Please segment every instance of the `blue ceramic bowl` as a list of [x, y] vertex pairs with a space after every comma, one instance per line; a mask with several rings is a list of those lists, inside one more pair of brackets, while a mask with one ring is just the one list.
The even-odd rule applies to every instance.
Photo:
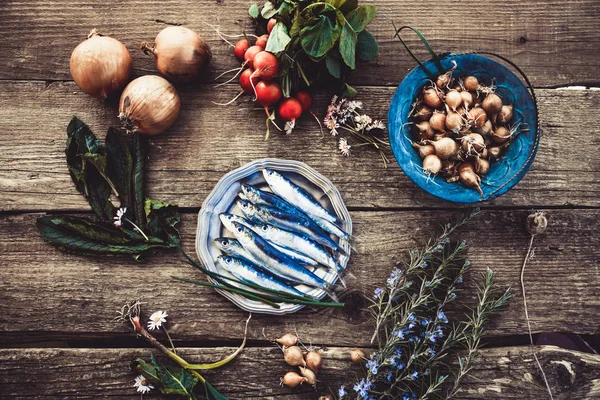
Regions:
[[[473, 188], [468, 188], [459, 183], [448, 183], [441, 177], [429, 177], [422, 171], [422, 162], [411, 144], [411, 135], [409, 127], [406, 123], [410, 122], [409, 115], [413, 102], [427, 82], [429, 78], [421, 67], [414, 68], [403, 80], [396, 91], [391, 103], [388, 116], [388, 126], [390, 143], [396, 160], [406, 175], [416, 184], [430, 194], [449, 201], [460, 203], [473, 203], [492, 199], [506, 192], [520, 181], [532, 164], [538, 147], [539, 137], [537, 105], [524, 83], [506, 67], [492, 59], [475, 54], [461, 54], [447, 53], [439, 56], [443, 67], [448, 71], [453, 65], [453, 60], [458, 65], [452, 77], [476, 76], [480, 82], [489, 85], [494, 77], [497, 88], [496, 93], [502, 98], [503, 102], [514, 106], [512, 124], [518, 124], [522, 128], [513, 142], [504, 152], [500, 160], [491, 163], [489, 172], [482, 180], [481, 185], [483, 197]], [[430, 60], [423, 64], [431, 71], [436, 71], [435, 64]]]

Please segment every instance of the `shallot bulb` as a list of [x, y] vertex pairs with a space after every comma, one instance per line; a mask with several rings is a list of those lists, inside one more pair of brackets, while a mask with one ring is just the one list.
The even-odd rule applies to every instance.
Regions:
[[365, 358], [365, 354], [363, 350], [359, 349], [354, 349], [350, 351], [350, 360], [354, 363], [361, 363], [364, 358]]
[[492, 160], [498, 160], [500, 156], [501, 152], [501, 147], [489, 147], [488, 150], [488, 158]]
[[470, 109], [468, 108], [473, 104], [474, 98], [473, 100], [473, 96], [470, 92], [466, 91], [461, 91], [460, 94], [462, 102], [463, 103], [466, 110]]
[[511, 105], [503, 105], [500, 112], [497, 117], [497, 122], [500, 123], [506, 124], [507, 123], [512, 119], [513, 115], [513, 106]]
[[474, 162], [475, 172], [479, 175], [486, 175], [489, 171], [490, 165], [489, 161], [485, 159], [482, 157], [477, 157]]
[[464, 122], [463, 119], [459, 113], [450, 111], [447, 115], [445, 121], [445, 125], [447, 129], [451, 131], [456, 133], [456, 132], [460, 131], [463, 126]]
[[136, 133], [152, 135], [156, 135], [165, 131], [174, 123], [178, 116], [180, 108], [180, 98], [172, 84], [163, 78], [155, 75], [145, 75], [134, 80], [126, 87], [121, 96], [119, 106], [119, 118], [123, 124], [124, 129], [129, 133]]
[[482, 128], [486, 122], [488, 118], [486, 113], [483, 109], [478, 107], [475, 107], [469, 111], [467, 117], [468, 120], [471, 126], [475, 128]]
[[131, 56], [126, 47], [116, 39], [100, 35], [97, 30], [93, 29], [88, 36], [88, 39], [79, 44], [73, 51], [70, 58], [70, 71], [74, 81], [83, 91], [99, 99], [104, 99], [113, 93], [122, 90], [129, 81], [133, 69]]
[[306, 354], [305, 359], [306, 364], [308, 368], [312, 370], [313, 372], [317, 373], [320, 367], [322, 366], [323, 362], [322, 357], [317, 351], [311, 350]]
[[488, 136], [492, 134], [493, 132], [493, 126], [491, 121], [489, 120], [488, 119], [480, 129], [479, 128], [479, 133], [480, 133], [484, 136]]
[[195, 32], [188, 28], [181, 26], [171, 26], [162, 30], [156, 37], [152, 47], [148, 46], [147, 42], [142, 42], [141, 47], [147, 55], [150, 52], [154, 54], [157, 68], [160, 73], [171, 81], [184, 83], [192, 81], [200, 74], [201, 70], [211, 59], [211, 52], [209, 47], [203, 39]]
[[462, 98], [461, 93], [455, 90], [451, 90], [446, 94], [445, 99], [445, 101], [448, 106], [454, 111], [460, 106], [462, 102]]
[[295, 346], [298, 342], [298, 337], [295, 335], [291, 333], [287, 333], [285, 334], [279, 338], [274, 340], [273, 341], [279, 344], [285, 348], [288, 347]]
[[442, 162], [438, 156], [436, 155], [428, 155], [428, 156], [424, 158], [422, 165], [423, 171], [428, 175], [435, 175], [439, 173], [441, 171], [442, 167]]
[[285, 374], [280, 380], [281, 385], [285, 385], [289, 387], [295, 387], [302, 384], [302, 383], [307, 382], [307, 378], [299, 375], [297, 372], [291, 371]]
[[463, 79], [463, 85], [467, 91], [475, 91], [479, 89], [479, 83], [478, 79], [474, 76], [468, 76]]
[[481, 178], [476, 174], [474, 166], [472, 162], [464, 162], [458, 166], [458, 171], [461, 182], [468, 187], [475, 187], [483, 198], [483, 193], [480, 186]]
[[419, 155], [420, 158], [423, 159], [429, 155], [434, 154], [435, 154], [435, 148], [431, 145], [422, 145], [413, 142], [412, 145], [417, 151]]
[[307, 364], [304, 360], [302, 350], [297, 346], [291, 346], [284, 349], [284, 358], [288, 365], [293, 366], [304, 366]]
[[413, 114], [414, 118], [420, 121], [426, 121], [430, 119], [433, 113], [432, 109], [428, 106], [423, 104], [418, 107], [415, 110]]
[[442, 100], [440, 97], [440, 95], [436, 89], [432, 88], [426, 88], [428, 89], [424, 89], [423, 95], [423, 99], [424, 103], [430, 107], [437, 109], [441, 108], [443, 104]]
[[506, 143], [511, 137], [512, 135], [511, 131], [510, 131], [506, 128], [500, 125], [492, 135], [492, 139], [495, 143], [500, 144]]
[[503, 104], [501, 98], [496, 94], [490, 92], [482, 102], [482, 107], [488, 115], [493, 116], [497, 115], [501, 111]]
[[434, 132], [430, 125], [428, 121], [423, 121], [419, 123], [414, 124], [416, 125], [415, 126], [418, 130], [419, 134], [418, 135], [420, 140], [427, 139], [432, 139], [434, 134]]
[[434, 112], [429, 121], [429, 124], [432, 129], [439, 132], [445, 132], [446, 128], [446, 115], [440, 112]]
[[485, 143], [483, 138], [480, 134], [472, 133], [467, 135], [462, 138], [462, 148], [465, 153], [469, 155], [479, 155], [486, 148]]
[[454, 156], [458, 152], [459, 146], [456, 141], [450, 138], [446, 137], [436, 141], [428, 141], [427, 144], [431, 144], [435, 148], [435, 152], [438, 157], [442, 159], [447, 159]]
[[453, 71], [454, 70], [452, 70], [440, 75], [439, 75], [436, 81], [436, 86], [440, 89], [442, 89], [447, 88], [451, 81], [451, 75]]
[[306, 382], [312, 386], [316, 385], [317, 380], [315, 372], [314, 373], [311, 369], [301, 366], [299, 368], [302, 375], [302, 376], [306, 378]]

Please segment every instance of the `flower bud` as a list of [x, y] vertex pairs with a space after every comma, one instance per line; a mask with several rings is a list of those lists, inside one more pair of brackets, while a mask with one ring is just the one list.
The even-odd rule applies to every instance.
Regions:
[[542, 233], [546, 230], [547, 226], [547, 220], [543, 212], [538, 211], [531, 214], [527, 217], [526, 224], [527, 231], [532, 235], [537, 235]]

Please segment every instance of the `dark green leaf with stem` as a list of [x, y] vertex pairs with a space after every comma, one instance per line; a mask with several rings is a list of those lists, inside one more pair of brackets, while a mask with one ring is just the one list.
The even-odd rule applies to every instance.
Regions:
[[152, 235], [160, 238], [174, 247], [179, 246], [180, 238], [176, 225], [180, 223], [181, 219], [180, 215], [177, 211], [177, 206], [172, 205], [156, 200], [146, 199], [144, 206], [144, 214], [147, 222], [146, 227], [147, 231]]
[[266, 19], [269, 19], [277, 14], [277, 9], [272, 2], [268, 1], [266, 1], [261, 11], [261, 16]]
[[342, 78], [341, 77], [341, 64], [339, 58], [335, 57], [328, 53], [325, 58], [325, 61], [328, 72], [334, 77], [338, 79]]
[[357, 35], [354, 31], [350, 24], [345, 24], [342, 28], [339, 44], [339, 50], [342, 57], [346, 65], [352, 69], [356, 68], [355, 67], [356, 51], [357, 39]]
[[249, 16], [255, 19], [260, 15], [260, 13], [258, 5], [255, 3], [253, 3], [249, 8]]
[[362, 5], [345, 15], [347, 21], [352, 27], [357, 34], [364, 30], [367, 25], [372, 21], [376, 14], [376, 7], [371, 5]]
[[133, 175], [132, 179], [133, 185], [133, 205], [135, 218], [135, 222], [138, 226], [143, 227], [146, 225], [146, 221], [144, 209], [145, 205], [145, 197], [144, 193], [145, 183], [145, 163], [147, 155], [147, 139], [138, 134], [134, 134], [133, 142], [134, 144], [134, 154]]
[[341, 30], [338, 24], [330, 18], [325, 15], [320, 15], [317, 23], [303, 28], [300, 32], [301, 45], [308, 56], [314, 59], [320, 59], [331, 49], [332, 49], [340, 37]]
[[291, 40], [290, 36], [288, 34], [286, 26], [281, 22], [277, 22], [273, 28], [269, 36], [265, 50], [274, 54], [284, 51]]
[[132, 177], [133, 159], [125, 135], [118, 130], [111, 127], [108, 131], [105, 141], [107, 158], [106, 174], [114, 184], [119, 194], [120, 207], [130, 207], [132, 201], [131, 197]]
[[369, 61], [373, 59], [377, 56], [379, 48], [377, 43], [374, 37], [368, 32], [368, 31], [364, 30], [358, 34], [356, 49], [356, 56], [362, 61]]

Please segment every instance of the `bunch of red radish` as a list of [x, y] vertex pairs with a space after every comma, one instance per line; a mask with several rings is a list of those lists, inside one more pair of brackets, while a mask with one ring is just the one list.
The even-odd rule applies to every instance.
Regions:
[[[294, 96], [283, 99], [282, 87], [276, 78], [279, 72], [279, 61], [275, 55], [265, 50], [269, 35], [268, 33], [256, 38], [255, 44], [251, 46], [246, 38], [238, 40], [234, 46], [234, 54], [237, 60], [242, 62], [242, 72], [239, 79], [239, 83], [242, 89], [241, 94], [246, 93], [254, 96], [254, 100], [263, 106], [268, 117], [267, 128], [269, 120], [280, 130], [273, 120], [275, 116], [270, 113], [269, 108], [277, 105], [277, 116], [286, 123], [285, 130], [289, 134], [295, 126], [295, 121], [305, 112], [310, 110], [312, 103], [312, 95], [306, 91], [299, 91]], [[270, 33], [276, 22], [275, 18], [271, 19], [266, 27]]]

